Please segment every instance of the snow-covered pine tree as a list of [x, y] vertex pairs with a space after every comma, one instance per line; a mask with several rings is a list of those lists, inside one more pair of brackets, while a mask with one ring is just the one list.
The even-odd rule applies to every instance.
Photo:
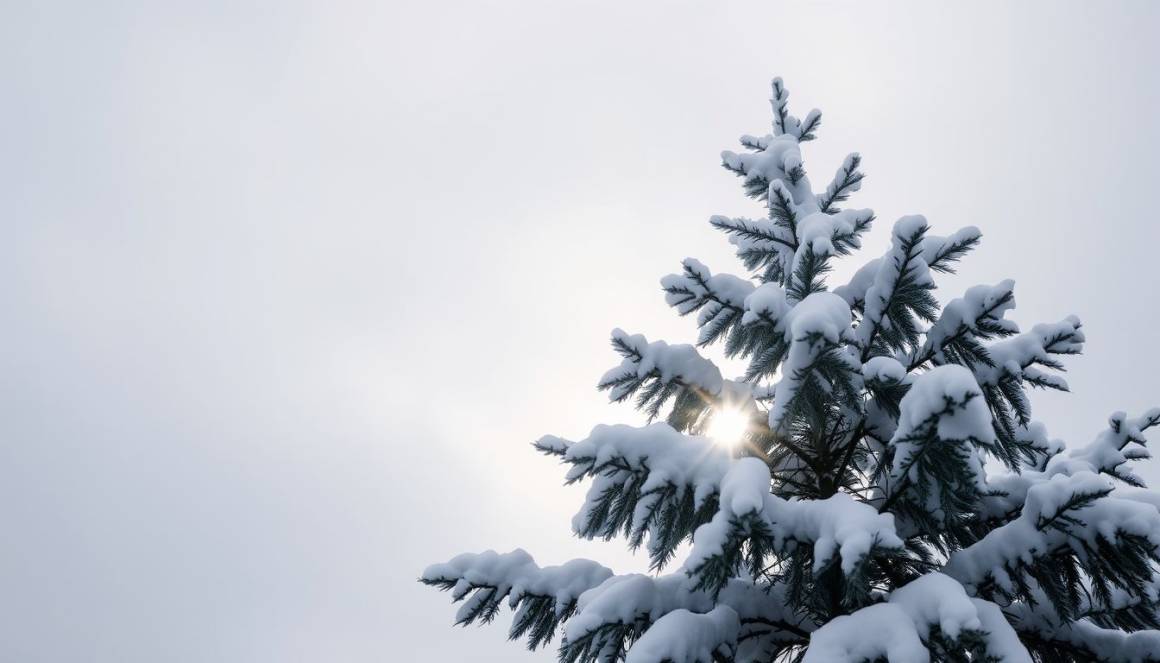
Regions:
[[[835, 259], [853, 252], [875, 218], [870, 210], [838, 208], [862, 185], [861, 156], [851, 153], [819, 194], [804, 170], [801, 146], [815, 137], [822, 115], [790, 116], [782, 80], [773, 80], [773, 134], [741, 137], [744, 153], [723, 152], [724, 167], [739, 176], [748, 196], [765, 201], [769, 215], [760, 219], [713, 217], [710, 223], [728, 234], [751, 277], [715, 273], [693, 258], [661, 282], [668, 302], [682, 315], [697, 313], [698, 346], [723, 345], [725, 355], [749, 361], [744, 376], [730, 381], [691, 345], [671, 345], [615, 329], [611, 344], [624, 360], [599, 380], [614, 402], [632, 399], [654, 424], [598, 426], [582, 441], [545, 437], [534, 446], [569, 466], [565, 482], [592, 481], [572, 527], [581, 538], [624, 538], [646, 549], [656, 575], [619, 575], [591, 560], [540, 568], [526, 552], [466, 554], [424, 570], [421, 581], [453, 592], [459, 625], [492, 621], [505, 601], [515, 610], [510, 636], [538, 649], [563, 626], [558, 655], [562, 662], [801, 661], [805, 663], [967, 661], [1160, 661], [1160, 495], [1147, 491], [1128, 463], [1147, 457], [1144, 431], [1160, 422], [1160, 408], [1134, 418], [1117, 412], [1094, 442], [1069, 452], [1031, 417], [1028, 387], [1066, 390], [1061, 358], [1080, 352], [1085, 337], [1075, 316], [1022, 331], [1004, 315], [1014, 307], [1013, 282], [975, 286], [940, 309], [934, 294], [937, 273], [948, 273], [981, 239], [975, 227], [936, 237], [920, 215], [896, 221], [889, 251], [858, 269], [850, 282], [828, 290], [824, 279]], [[713, 441], [712, 427], [742, 413], [744, 443], [732, 449]], [[688, 556], [678, 567], [672, 559], [691, 540]]]

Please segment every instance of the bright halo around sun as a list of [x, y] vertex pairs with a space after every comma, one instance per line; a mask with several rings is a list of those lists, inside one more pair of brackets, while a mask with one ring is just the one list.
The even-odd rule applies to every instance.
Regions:
[[738, 448], [749, 428], [750, 419], [748, 414], [740, 410], [732, 408], [726, 408], [712, 413], [706, 432], [709, 438], [718, 445], [730, 448]]

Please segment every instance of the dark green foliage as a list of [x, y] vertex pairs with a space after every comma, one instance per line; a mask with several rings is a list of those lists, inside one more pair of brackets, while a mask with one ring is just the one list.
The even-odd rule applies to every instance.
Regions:
[[774, 551], [772, 533], [764, 520], [752, 516], [730, 518], [729, 524], [729, 534], [721, 555], [711, 557], [689, 571], [694, 580], [696, 589], [708, 591], [715, 596], [723, 587], [743, 569], [752, 577], [758, 577], [765, 566], [765, 561]]
[[834, 254], [820, 254], [815, 252], [812, 246], [804, 246], [799, 249], [795, 267], [785, 283], [787, 300], [792, 302], [802, 300], [812, 293], [826, 291], [826, 285], [822, 278], [832, 270], [830, 261], [833, 257], [847, 255], [857, 246], [859, 235], [869, 227], [874, 219], [873, 214], [865, 214], [855, 220], [853, 228], [848, 231], [836, 229], [830, 238], [834, 249]]
[[566, 640], [561, 645], [558, 658], [561, 663], [596, 662], [613, 663], [623, 659], [628, 649], [647, 629], [650, 624], [647, 614], [639, 616], [634, 622], [626, 624], [618, 623], [606, 625], [574, 640]]
[[575, 613], [575, 603], [570, 604], [560, 615], [556, 614], [556, 602], [553, 597], [541, 596], [528, 596], [523, 602], [513, 619], [513, 623], [509, 633], [509, 640], [515, 640], [527, 636], [529, 649], [534, 651], [552, 639], [559, 624], [570, 618]]
[[[981, 494], [977, 486], [981, 479], [975, 449], [985, 441], [974, 439], [942, 439], [939, 434], [939, 423], [942, 418], [964, 409], [971, 400], [979, 397], [978, 393], [969, 393], [959, 400], [946, 396], [944, 409], [933, 414], [909, 434], [893, 440], [882, 467], [898, 467], [897, 478], [880, 510], [891, 510], [917, 524], [926, 535], [930, 544], [945, 552], [973, 542], [961, 538], [968, 530], [964, 526], [975, 518]], [[931, 504], [938, 504], [938, 512], [932, 512]], [[895, 458], [896, 453], [905, 454]]]
[[994, 657], [987, 654], [987, 645], [986, 632], [967, 630], [960, 632], [957, 638], [949, 638], [937, 625], [932, 628], [926, 643], [930, 651], [932, 660], [949, 663], [999, 663], [1000, 659]]

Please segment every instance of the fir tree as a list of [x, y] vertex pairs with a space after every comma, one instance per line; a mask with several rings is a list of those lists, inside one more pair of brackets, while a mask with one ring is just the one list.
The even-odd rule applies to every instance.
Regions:
[[[615, 329], [611, 346], [624, 359], [598, 382], [614, 402], [632, 400], [651, 422], [642, 427], [598, 426], [582, 441], [543, 437], [534, 447], [568, 465], [565, 481], [592, 483], [572, 528], [582, 538], [625, 539], [647, 550], [655, 575], [618, 575], [591, 560], [540, 568], [526, 552], [467, 554], [427, 569], [420, 579], [462, 600], [456, 623], [490, 622], [505, 601], [516, 611], [509, 636], [536, 650], [560, 632], [558, 655], [563, 663], [627, 661], [631, 663], [746, 661], [858, 662], [993, 661], [1160, 661], [1160, 495], [1146, 491], [1129, 463], [1148, 457], [1144, 432], [1160, 422], [1160, 408], [1136, 417], [1113, 413], [1106, 430], [1088, 445], [1068, 451], [1031, 417], [1029, 388], [1065, 390], [1062, 359], [1080, 352], [1085, 337], [1075, 316], [1022, 331], [1005, 315], [1015, 306], [1012, 281], [977, 286], [940, 308], [934, 293], [938, 273], [950, 273], [981, 239], [975, 227], [936, 237], [920, 215], [896, 221], [889, 251], [858, 269], [850, 282], [830, 289], [825, 279], [834, 260], [853, 252], [875, 219], [871, 210], [842, 207], [863, 182], [861, 156], [851, 153], [819, 194], [805, 171], [801, 147], [816, 136], [822, 117], [816, 109], [800, 119], [790, 114], [782, 80], [773, 80], [773, 134], [741, 137], [744, 153], [723, 152], [723, 164], [769, 212], [763, 219], [713, 217], [709, 223], [727, 233], [749, 275], [716, 274], [693, 258], [661, 282], [667, 301], [680, 315], [696, 314], [699, 347], [722, 345], [725, 355], [749, 362], [743, 376], [730, 381], [692, 345], [671, 345]], [[733, 448], [714, 442], [712, 430], [740, 416], [743, 443]], [[689, 541], [692, 549], [679, 565], [673, 557]]]

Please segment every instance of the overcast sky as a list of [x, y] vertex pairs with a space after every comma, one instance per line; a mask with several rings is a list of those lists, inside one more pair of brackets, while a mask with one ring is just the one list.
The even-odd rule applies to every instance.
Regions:
[[[568, 530], [583, 489], [561, 489], [562, 468], [528, 446], [543, 433], [582, 437], [596, 422], [641, 421], [630, 409], [607, 406], [593, 383], [616, 360], [605, 340], [614, 326], [679, 343], [694, 339], [693, 322], [666, 309], [656, 281], [691, 254], [718, 271], [738, 268], [708, 216], [759, 213], [718, 159], [740, 134], [769, 131], [768, 80], [783, 75], [798, 113], [820, 106], [825, 126], [805, 154], [807, 167], [823, 182], [850, 150], [863, 153], [868, 177], [854, 204], [875, 209], [880, 221], [861, 256], [880, 255], [897, 216], [922, 212], [940, 235], [971, 223], [984, 231], [984, 244], [939, 294], [946, 301], [974, 283], [1016, 279], [1020, 325], [1080, 314], [1089, 338], [1086, 354], [1069, 362], [1072, 395], [1037, 398], [1035, 411], [1056, 438], [1085, 443], [1113, 412], [1160, 405], [1155, 186], [1160, 148], [1160, 4], [1146, 3], [891, 4], [444, 2], [121, 2], [5, 2], [0, 28], [0, 598], [0, 660], [25, 662], [551, 661], [505, 641], [506, 614], [490, 629], [453, 629], [449, 597], [414, 582], [424, 566], [463, 551], [524, 547], [545, 564], [591, 555], [621, 571], [641, 568], [619, 545], [575, 541]], [[834, 276], [838, 281], [862, 261], [852, 258]]]

